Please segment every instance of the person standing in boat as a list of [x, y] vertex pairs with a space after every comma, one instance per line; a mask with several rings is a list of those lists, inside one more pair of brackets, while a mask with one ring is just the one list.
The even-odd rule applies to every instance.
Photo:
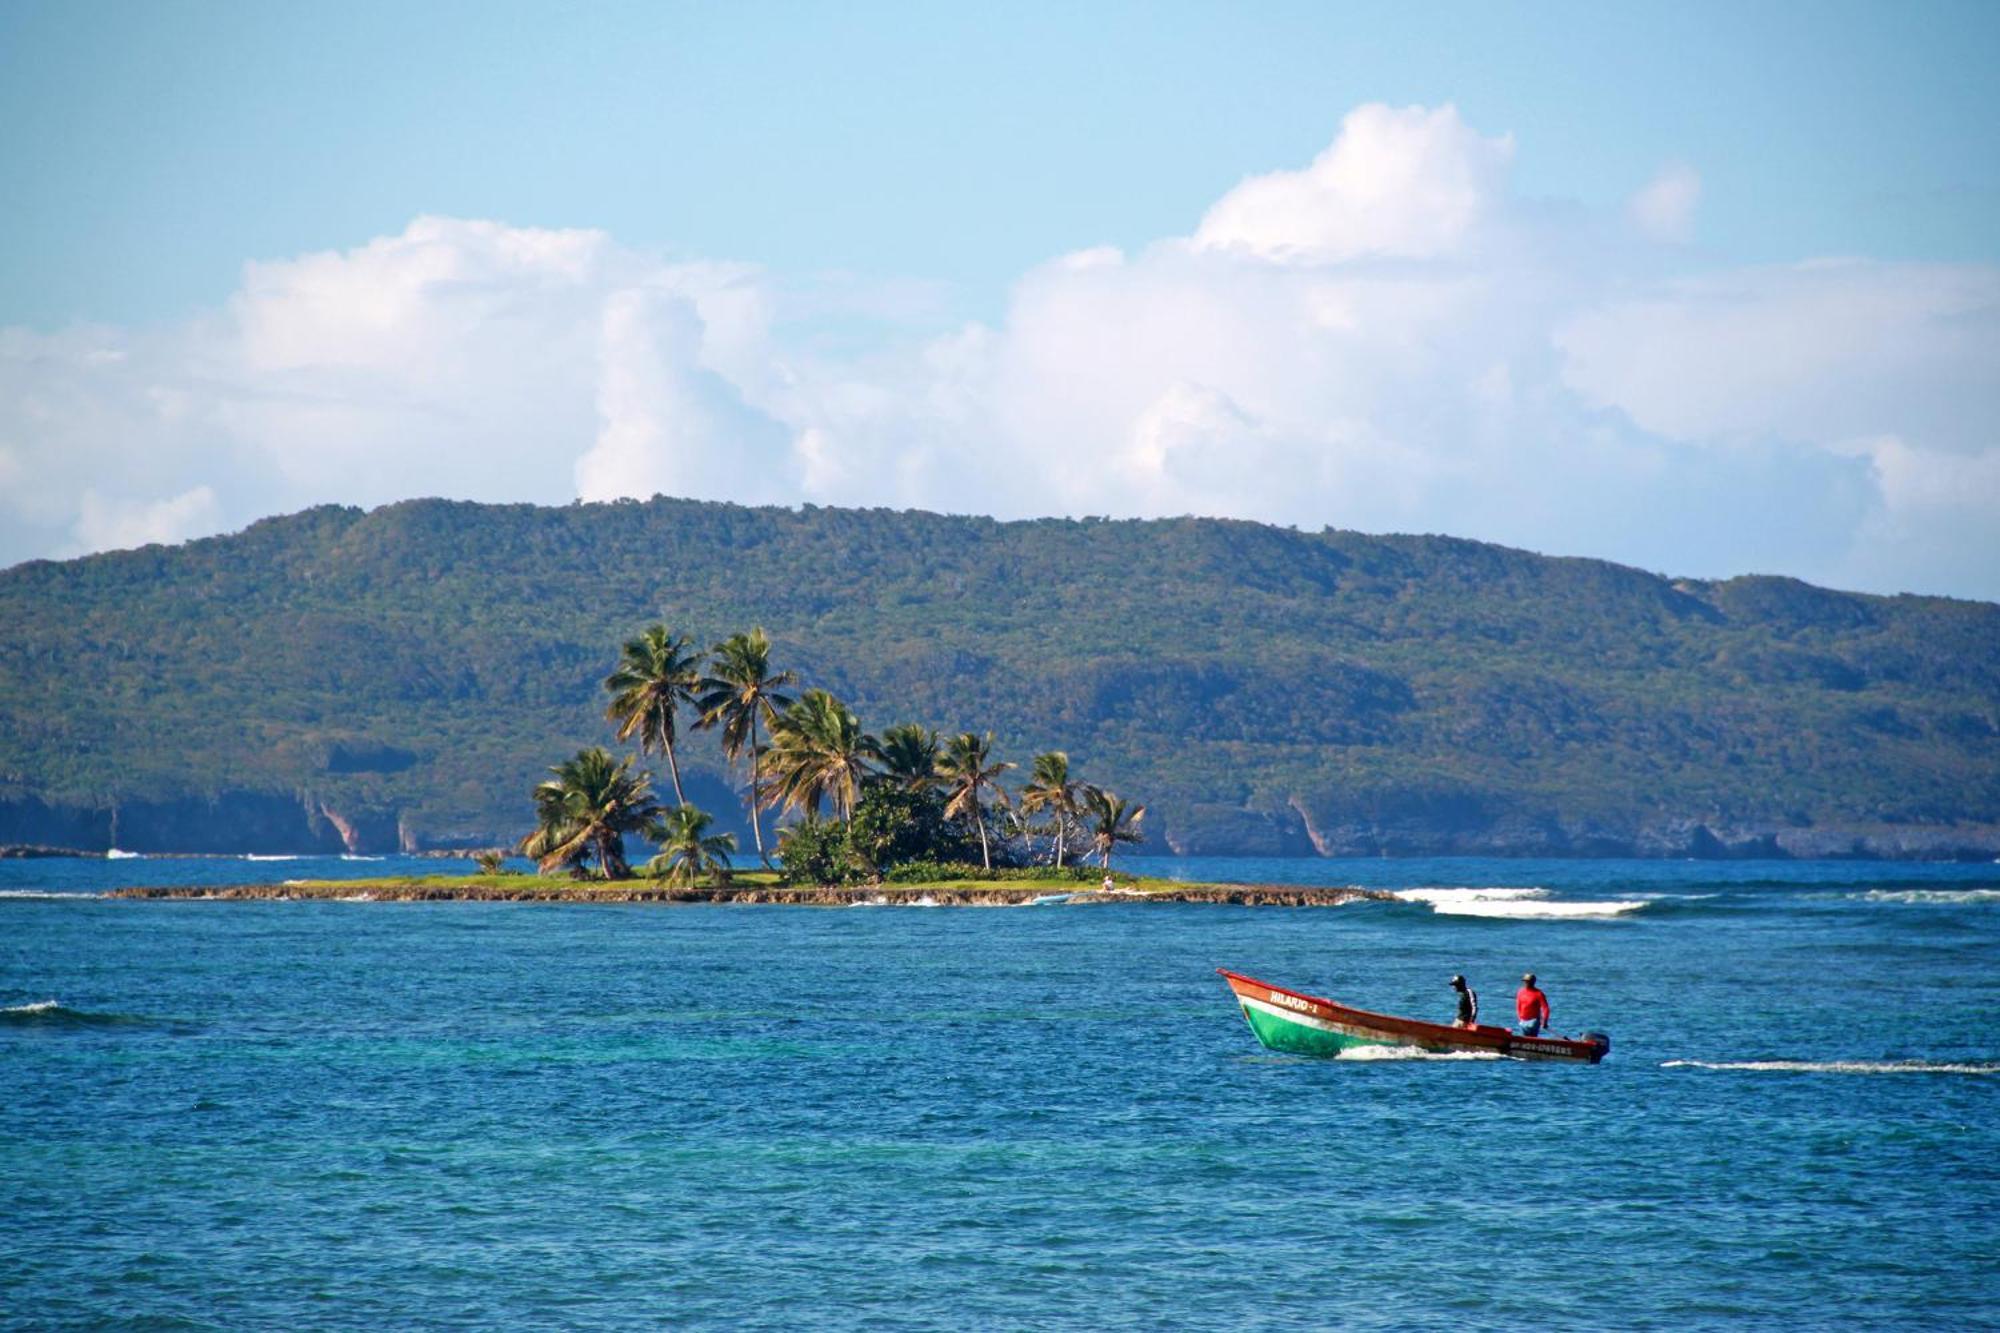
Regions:
[[1476, 992], [1471, 989], [1462, 975], [1453, 975], [1450, 985], [1457, 993], [1457, 1010], [1454, 1026], [1462, 1028], [1470, 1028], [1476, 1025], [1478, 1010], [1478, 1000]]
[[1539, 1036], [1550, 1021], [1550, 1008], [1547, 996], [1538, 986], [1536, 975], [1531, 972], [1524, 975], [1522, 988], [1517, 992], [1516, 1002], [1519, 1034], [1530, 1037]]

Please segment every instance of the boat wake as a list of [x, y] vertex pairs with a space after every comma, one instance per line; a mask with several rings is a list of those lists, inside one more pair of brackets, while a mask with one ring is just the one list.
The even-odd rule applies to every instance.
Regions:
[[1338, 1060], [1353, 1062], [1415, 1061], [1495, 1061], [1505, 1058], [1496, 1051], [1480, 1051], [1433, 1052], [1410, 1046], [1359, 1046], [1347, 1048], [1334, 1057]]
[[1661, 1068], [1695, 1068], [1723, 1071], [1850, 1074], [1947, 1074], [1981, 1076], [2000, 1075], [2000, 1063], [1990, 1062], [1959, 1063], [1912, 1060], [1886, 1061], [1822, 1061], [1776, 1060], [1728, 1061], [1674, 1060], [1661, 1063]]
[[1645, 899], [1582, 901], [1553, 899], [1547, 889], [1538, 887], [1424, 887], [1394, 891], [1397, 900], [1428, 905], [1436, 914], [1511, 919], [1609, 919], [1638, 912], [1652, 905]]

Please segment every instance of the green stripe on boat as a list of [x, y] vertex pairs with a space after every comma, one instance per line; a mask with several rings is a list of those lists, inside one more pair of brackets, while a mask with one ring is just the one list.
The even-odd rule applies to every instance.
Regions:
[[1247, 996], [1238, 996], [1242, 1010], [1253, 1032], [1265, 1047], [1276, 1051], [1306, 1055], [1337, 1055], [1343, 1050], [1365, 1045], [1389, 1045], [1393, 1043], [1349, 1033], [1324, 1020], [1286, 1010]]

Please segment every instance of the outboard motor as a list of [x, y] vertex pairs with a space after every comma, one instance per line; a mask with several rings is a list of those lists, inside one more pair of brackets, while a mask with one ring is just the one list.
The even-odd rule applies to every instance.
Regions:
[[1582, 1033], [1579, 1039], [1584, 1042], [1593, 1044], [1600, 1048], [1597, 1058], [1601, 1060], [1604, 1056], [1608, 1055], [1611, 1049], [1611, 1040], [1609, 1035], [1601, 1032], [1590, 1031]]

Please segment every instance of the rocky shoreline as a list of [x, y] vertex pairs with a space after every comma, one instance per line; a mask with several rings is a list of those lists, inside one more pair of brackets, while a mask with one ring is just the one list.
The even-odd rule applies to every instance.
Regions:
[[[1954, 822], [1933, 824], [1833, 823], [1795, 827], [1714, 818], [1658, 817], [1621, 821], [1568, 819], [1549, 811], [1330, 809], [1296, 798], [1280, 809], [1261, 811], [1209, 805], [1158, 813], [1143, 853], [1181, 856], [1246, 856], [1300, 858], [1471, 856], [1507, 858], [1744, 860], [1871, 859], [1917, 861], [1988, 861], [2000, 856], [2000, 823]], [[404, 819], [345, 820], [348, 834], [335, 834], [329, 815], [270, 801], [259, 804], [244, 795], [206, 807], [124, 805], [91, 810], [0, 798], [0, 857], [105, 857], [113, 845], [146, 856], [319, 855], [400, 855], [462, 860], [475, 849], [512, 845], [519, 833], [461, 828], [428, 834]], [[709, 799], [733, 801], [725, 792]]]
[[523, 875], [520, 883], [441, 884], [420, 879], [219, 886], [152, 886], [117, 889], [105, 896], [120, 899], [393, 902], [477, 901], [482, 902], [796, 905], [826, 907], [873, 906], [1021, 906], [1044, 900], [1079, 905], [1143, 901], [1289, 907], [1336, 906], [1359, 899], [1393, 899], [1388, 892], [1351, 887], [1215, 884], [1168, 885], [1111, 891], [1019, 884], [870, 885], [846, 887], [713, 886], [670, 887], [645, 881], [606, 885], [538, 881]]

